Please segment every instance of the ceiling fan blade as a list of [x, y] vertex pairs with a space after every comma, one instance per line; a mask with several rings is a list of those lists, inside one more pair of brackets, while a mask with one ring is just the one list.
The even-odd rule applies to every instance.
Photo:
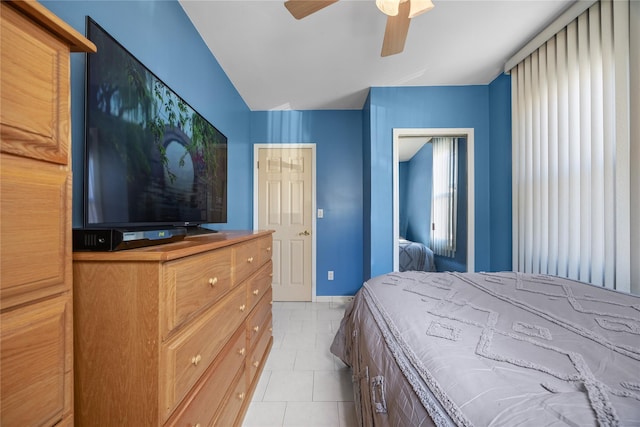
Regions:
[[411, 19], [409, 18], [410, 2], [407, 1], [399, 4], [399, 13], [395, 16], [389, 16], [387, 19], [381, 55], [383, 57], [399, 53], [403, 51], [408, 32]]
[[317, 11], [338, 1], [339, 0], [287, 0], [284, 4], [291, 14], [297, 19], [301, 19]]

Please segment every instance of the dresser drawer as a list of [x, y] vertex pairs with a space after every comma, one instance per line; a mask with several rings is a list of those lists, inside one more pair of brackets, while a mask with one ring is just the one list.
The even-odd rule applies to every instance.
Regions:
[[236, 426], [235, 422], [245, 403], [249, 399], [247, 386], [245, 379], [245, 371], [243, 370], [235, 379], [235, 385], [228, 397], [225, 405], [217, 415], [212, 425], [216, 427], [229, 426]]
[[272, 262], [269, 260], [266, 265], [265, 265], [248, 280], [248, 296], [249, 308], [252, 310], [255, 306], [271, 288], [272, 282]]
[[36, 299], [42, 298], [66, 291], [71, 287], [71, 265], [69, 259], [71, 242], [70, 237], [71, 226], [69, 222], [71, 182], [69, 174], [58, 166], [42, 162], [38, 162], [0, 153], [2, 190], [0, 192], [0, 226], [1, 230], [0, 249], [2, 256], [2, 279], [0, 283], [1, 310]]
[[258, 242], [254, 241], [250, 241], [236, 245], [233, 248], [234, 255], [233, 260], [234, 277], [235, 283], [239, 283], [247, 278], [260, 267], [260, 254]]
[[241, 328], [232, 338], [190, 393], [181, 406], [176, 410], [166, 426], [207, 426], [211, 424], [214, 416], [223, 403], [226, 394], [237, 375], [241, 370], [245, 361], [247, 352], [245, 345], [247, 340]]
[[[69, 162], [70, 128], [70, 103], [69, 80], [70, 71], [69, 48], [66, 44], [46, 30], [36, 27], [26, 18], [2, 1], [1, 44], [2, 59], [0, 66], [2, 81], [0, 118], [1, 150], [22, 156], [65, 165]], [[28, 169], [37, 172], [37, 167]]]
[[258, 373], [261, 372], [266, 362], [267, 351], [272, 339], [272, 317], [270, 312], [262, 327], [264, 329], [258, 337], [254, 347], [251, 349], [247, 359], [248, 366], [247, 367], [247, 376], [248, 374], [247, 382], [250, 386], [257, 378]]
[[165, 418], [186, 394], [215, 358], [233, 333], [237, 330], [245, 318], [247, 310], [245, 286], [240, 286], [207, 311], [191, 325], [162, 346], [160, 366], [161, 380], [164, 384], [161, 388], [161, 403]]
[[213, 251], [168, 263], [165, 267], [164, 274], [165, 285], [164, 289], [165, 295], [164, 301], [166, 309], [166, 329], [163, 335], [164, 339], [173, 330], [191, 318], [197, 313], [206, 307], [217, 301], [231, 289], [231, 273], [229, 267], [231, 263], [231, 249], [226, 248]]
[[272, 290], [269, 288], [264, 297], [263, 297], [249, 316], [246, 321], [247, 335], [249, 342], [249, 348], [253, 348], [257, 339], [265, 328], [266, 319], [271, 315], [272, 309], [271, 301], [272, 297]]
[[260, 260], [261, 264], [271, 259], [272, 257], [272, 237], [270, 234], [269, 236], [259, 239], [260, 256]]
[[72, 362], [71, 347], [71, 314], [67, 295], [4, 313], [0, 317], [2, 335], [0, 345], [2, 349], [1, 365], [1, 409], [0, 418], [4, 426], [33, 425], [54, 425], [62, 419], [66, 407], [71, 406], [71, 366]]

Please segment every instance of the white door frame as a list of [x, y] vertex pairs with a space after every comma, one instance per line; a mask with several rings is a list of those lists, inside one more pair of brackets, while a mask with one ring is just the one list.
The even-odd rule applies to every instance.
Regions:
[[467, 141], [467, 217], [467, 256], [466, 263], [468, 272], [475, 272], [475, 212], [474, 195], [475, 191], [474, 176], [474, 128], [393, 128], [393, 234], [393, 267], [394, 271], [399, 271], [399, 255], [398, 255], [399, 243], [399, 145], [401, 137], [433, 137], [456, 136], [465, 137]]
[[311, 236], [312, 240], [311, 247], [312, 252], [311, 269], [311, 281], [312, 288], [311, 301], [316, 302], [316, 214], [316, 143], [293, 143], [289, 144], [283, 143], [254, 143], [253, 164], [254, 164], [253, 173], [253, 226], [254, 230], [258, 229], [258, 171], [259, 149], [298, 148], [302, 148], [311, 149], [312, 179], [311, 187], [312, 195], [311, 199], [312, 205], [311, 209], [312, 223]]

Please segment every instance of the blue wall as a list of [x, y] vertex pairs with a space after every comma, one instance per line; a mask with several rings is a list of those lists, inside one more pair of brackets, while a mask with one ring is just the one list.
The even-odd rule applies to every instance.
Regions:
[[370, 93], [371, 115], [371, 140], [364, 143], [371, 148], [371, 162], [364, 167], [370, 171], [372, 183], [371, 187], [377, 190], [367, 195], [371, 198], [370, 227], [364, 231], [371, 234], [371, 276], [385, 273], [393, 270], [392, 177], [392, 138], [393, 128], [473, 128], [475, 140], [475, 258], [476, 270], [490, 270], [489, 244], [490, 240], [489, 201], [490, 172], [489, 145], [489, 86], [457, 86], [455, 87], [412, 87], [372, 88]]
[[490, 199], [490, 224], [491, 230], [490, 271], [510, 271], [512, 267], [512, 183], [511, 116], [511, 81], [510, 76], [500, 75], [489, 86], [489, 114], [491, 134], [489, 153], [491, 162], [490, 173]]
[[411, 241], [421, 242], [429, 247], [430, 244], [431, 204], [433, 157], [432, 143], [425, 143], [410, 161], [400, 163], [399, 168], [399, 229], [400, 235]]
[[402, 162], [399, 162], [398, 169], [398, 191], [399, 215], [398, 219], [399, 223], [399, 237], [407, 238], [408, 221], [409, 213], [407, 204], [409, 200], [408, 192], [409, 182], [409, 174], [411, 162], [409, 161]]
[[[88, 14], [190, 104], [224, 133], [229, 138], [229, 221], [218, 229], [249, 229], [253, 223], [253, 143], [313, 142], [317, 144], [317, 207], [325, 210], [325, 219], [317, 219], [317, 295], [350, 295], [360, 287], [363, 279], [392, 270], [392, 128], [397, 127], [475, 127], [476, 195], [476, 269], [511, 268], [510, 118], [510, 89], [508, 77], [500, 77], [489, 86], [452, 87], [372, 88], [362, 111], [317, 111], [251, 112], [202, 40], [177, 1], [151, 0], [107, 1], [43, 1], [44, 5], [81, 32], [85, 33], [85, 18]], [[73, 54], [72, 65], [73, 215], [74, 227], [82, 224], [82, 194], [84, 121], [84, 54]], [[335, 281], [326, 281], [326, 270], [335, 270]], [[498, 170], [491, 169], [494, 156]]]
[[[363, 280], [362, 268], [363, 262], [363, 171], [362, 138], [362, 111], [273, 111], [269, 112], [254, 112], [252, 116], [251, 138], [254, 143], [316, 143], [316, 207], [324, 210], [323, 218], [318, 218], [316, 224], [316, 234], [317, 250], [316, 262], [317, 278], [316, 283], [317, 295], [353, 295], [361, 285]], [[327, 281], [327, 270], [334, 270], [334, 281]]]

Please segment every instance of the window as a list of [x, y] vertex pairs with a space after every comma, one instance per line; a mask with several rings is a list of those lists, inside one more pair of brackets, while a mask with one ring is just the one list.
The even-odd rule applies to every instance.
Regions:
[[431, 231], [431, 248], [436, 255], [455, 257], [456, 244], [457, 201], [458, 189], [458, 138], [446, 137], [432, 138], [433, 150], [433, 166], [431, 216], [432, 220]]

